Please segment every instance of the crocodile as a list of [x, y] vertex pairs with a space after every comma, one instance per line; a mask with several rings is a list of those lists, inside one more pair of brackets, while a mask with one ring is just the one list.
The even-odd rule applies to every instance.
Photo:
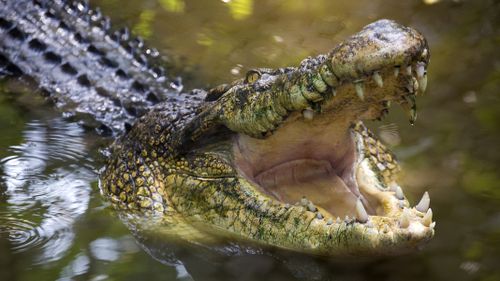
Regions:
[[182, 221], [208, 233], [215, 232], [264, 245], [323, 256], [356, 256], [401, 254], [419, 248], [433, 237], [435, 225], [428, 192], [412, 208], [397, 180], [400, 169], [395, 157], [361, 121], [384, 118], [392, 103], [400, 104], [408, 112], [411, 124], [417, 119], [416, 97], [425, 92], [430, 51], [426, 40], [420, 32], [390, 20], [377, 20], [339, 44], [326, 54], [306, 58], [296, 67], [252, 69], [241, 79], [206, 90], [183, 91], [181, 80], [168, 77], [161, 65], [158, 52], [147, 48], [141, 40], [131, 38], [127, 30], [113, 31], [107, 18], [83, 1], [5, 1], [0, 9], [0, 71], [6, 75], [20, 75], [31, 78], [65, 115], [80, 120], [115, 139], [100, 175], [100, 192], [120, 212], [144, 217], [160, 228], [163, 224]]

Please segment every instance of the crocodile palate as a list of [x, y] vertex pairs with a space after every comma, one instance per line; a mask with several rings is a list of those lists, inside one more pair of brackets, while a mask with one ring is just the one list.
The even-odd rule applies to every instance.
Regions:
[[411, 124], [416, 120], [415, 96], [425, 91], [427, 80], [426, 70], [430, 55], [426, 41], [420, 33], [389, 20], [378, 20], [337, 46], [328, 54], [306, 59], [296, 68], [250, 70], [245, 78], [210, 90], [203, 101], [188, 108], [158, 105], [135, 123], [131, 130], [114, 144], [109, 162], [101, 177], [102, 193], [119, 208], [155, 217], [182, 218], [197, 226], [208, 226], [268, 245], [322, 255], [349, 255], [396, 254], [414, 249], [429, 240], [435, 232], [428, 193], [412, 208], [395, 180], [399, 169], [394, 157], [359, 120], [382, 118], [392, 103], [401, 104], [409, 113]]
[[130, 39], [127, 30], [112, 32], [108, 19], [97, 10], [89, 9], [86, 1], [42, 0], [0, 1], [0, 75], [20, 74], [31, 78], [67, 116], [73, 116], [104, 133], [122, 136], [113, 145], [108, 163], [101, 176], [101, 190], [105, 197], [126, 214], [140, 214], [148, 218], [162, 218], [159, 223], [184, 221], [204, 229], [208, 227], [268, 245], [323, 255], [348, 255], [393, 254], [409, 251], [428, 241], [434, 234], [434, 225], [427, 192], [417, 206], [411, 208], [395, 178], [399, 169], [393, 155], [363, 126], [360, 120], [382, 118], [392, 103], [401, 104], [409, 113], [411, 123], [416, 119], [415, 96], [426, 89], [426, 69], [430, 56], [426, 41], [418, 32], [388, 20], [381, 20], [367, 26], [360, 32], [339, 45], [328, 54], [306, 59], [296, 68], [250, 70], [245, 78], [210, 90], [181, 93], [182, 84], [168, 77], [156, 63], [159, 52], [145, 47], [141, 40]]

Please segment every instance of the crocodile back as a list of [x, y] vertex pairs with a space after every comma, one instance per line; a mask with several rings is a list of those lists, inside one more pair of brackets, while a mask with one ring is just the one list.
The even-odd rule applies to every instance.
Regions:
[[135, 119], [143, 115], [156, 103], [167, 103], [166, 107], [174, 109], [186, 103], [198, 103], [201, 98], [193, 95], [181, 94], [182, 86], [180, 79], [170, 79], [161, 65], [162, 61], [157, 50], [145, 47], [141, 38], [131, 38], [127, 29], [113, 31], [108, 18], [102, 15], [99, 9], [89, 9], [87, 1], [0, 0], [0, 73], [12, 75], [24, 75], [32, 78], [43, 92], [68, 116], [81, 120], [88, 126], [97, 128], [102, 134], [119, 134], [125, 131]]

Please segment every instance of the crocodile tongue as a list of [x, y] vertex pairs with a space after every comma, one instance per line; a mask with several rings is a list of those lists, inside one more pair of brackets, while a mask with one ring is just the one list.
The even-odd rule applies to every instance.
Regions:
[[289, 203], [302, 202], [304, 197], [318, 206], [324, 209], [332, 215], [341, 217], [348, 216], [355, 216], [355, 208], [358, 198], [346, 184], [342, 178], [337, 175], [329, 162], [324, 160], [306, 159], [300, 159], [281, 164], [263, 172], [256, 176], [255, 180], [264, 188], [266, 192], [283, 202]]

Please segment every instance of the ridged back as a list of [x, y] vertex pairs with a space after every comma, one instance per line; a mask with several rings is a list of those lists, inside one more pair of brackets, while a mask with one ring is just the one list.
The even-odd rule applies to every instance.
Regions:
[[112, 31], [109, 18], [103, 16], [98, 9], [91, 10], [86, 1], [56, 1], [0, 0], [0, 73], [12, 75], [25, 75], [33, 78], [39, 86], [67, 116], [75, 116], [90, 126], [98, 128], [102, 134], [118, 134], [122, 132], [139, 117], [146, 113], [154, 104], [165, 101], [170, 104], [166, 108], [177, 108], [185, 104], [198, 103], [201, 97], [179, 93], [183, 89], [180, 79], [169, 79], [161, 65], [160, 55], [157, 50], [145, 47], [141, 38], [131, 38], [127, 29]]

